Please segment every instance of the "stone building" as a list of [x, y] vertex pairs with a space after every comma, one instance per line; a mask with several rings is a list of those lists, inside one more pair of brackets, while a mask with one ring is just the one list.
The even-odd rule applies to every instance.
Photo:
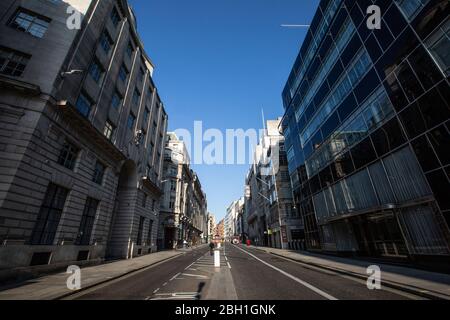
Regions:
[[[0, 271], [3, 276], [18, 268], [30, 270], [55, 268], [74, 263], [99, 262], [107, 258], [130, 258], [155, 251], [159, 209], [160, 181], [167, 124], [167, 116], [152, 78], [153, 64], [145, 52], [137, 31], [136, 19], [126, 0], [83, 0], [50, 1], [34, 0], [21, 1], [5, 0], [0, 3], [0, 260]], [[70, 15], [80, 17], [80, 29], [68, 28], [67, 22]]]
[[225, 235], [224, 230], [225, 219], [222, 219], [216, 226], [214, 231], [214, 235], [215, 237], [220, 239], [223, 240], [225, 239]]
[[248, 226], [248, 236], [256, 244], [285, 249], [292, 248], [299, 248], [303, 235], [303, 222], [297, 210], [295, 209], [287, 163], [287, 158], [284, 146], [284, 138], [279, 131], [280, 119], [267, 121], [267, 125], [260, 143], [255, 150], [254, 164], [250, 169], [246, 179], [246, 189], [244, 211]]
[[164, 158], [164, 194], [161, 206], [161, 214], [158, 239], [161, 248], [168, 249], [173, 249], [182, 245], [185, 240], [192, 244], [198, 244], [207, 240], [202, 238], [207, 236], [207, 207], [206, 196], [203, 191], [197, 175], [190, 167], [190, 158], [184, 142], [178, 139], [175, 133], [168, 133], [166, 143]]
[[207, 225], [208, 234], [207, 241], [210, 242], [214, 239], [216, 226], [216, 222], [214, 214], [213, 215], [210, 211], [208, 214], [208, 227]]

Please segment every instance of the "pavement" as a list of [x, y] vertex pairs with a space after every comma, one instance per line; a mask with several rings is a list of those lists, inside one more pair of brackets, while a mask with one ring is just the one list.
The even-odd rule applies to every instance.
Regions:
[[[119, 278], [127, 274], [135, 272], [184, 254], [193, 248], [180, 251], [164, 251], [151, 254], [128, 260], [122, 260], [84, 268], [81, 269], [81, 286], [82, 290]], [[49, 275], [48, 275], [0, 288], [0, 300], [51, 300], [61, 298], [67, 295], [73, 294], [73, 291], [69, 290], [66, 283], [70, 274], [63, 272]]]
[[[138, 258], [82, 269], [83, 287], [81, 291], [69, 292], [65, 285], [68, 274], [62, 274], [44, 277], [32, 283], [0, 292], [0, 299], [59, 299], [82, 300], [412, 300], [435, 299], [445, 297], [450, 287], [447, 283], [447, 275], [436, 274], [430, 275], [425, 271], [417, 270], [413, 271], [403, 270], [408, 268], [381, 265], [382, 275], [382, 287], [378, 290], [369, 290], [366, 284], [367, 276], [363, 262], [342, 258], [313, 255], [277, 249], [226, 244], [220, 248], [220, 267], [214, 266], [214, 257], [206, 246], [180, 251], [161, 252]], [[385, 285], [385, 281], [398, 281], [415, 289], [408, 290], [401, 286]], [[420, 290], [430, 292], [425, 295], [421, 294]]]

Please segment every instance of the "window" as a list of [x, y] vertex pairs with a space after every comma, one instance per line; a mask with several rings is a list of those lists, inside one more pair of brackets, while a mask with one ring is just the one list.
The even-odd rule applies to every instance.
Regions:
[[138, 245], [142, 245], [142, 240], [143, 230], [145, 219], [144, 217], [140, 217], [139, 220], [138, 232], [137, 237], [136, 244]]
[[25, 10], [20, 8], [16, 13], [14, 17], [10, 20], [9, 26], [17, 30], [30, 34], [35, 37], [42, 38], [47, 30], [51, 20], [45, 17], [39, 15], [30, 11]]
[[114, 92], [111, 102], [111, 106], [115, 109], [117, 110], [119, 107], [121, 103], [122, 98], [120, 96], [118, 92], [116, 92], [118, 91]]
[[433, 150], [430, 145], [425, 135], [423, 135], [412, 142], [412, 146], [414, 151], [421, 166], [424, 172], [430, 171], [440, 167], [440, 165]]
[[128, 118], [127, 125], [128, 129], [132, 130], [134, 127], [135, 122], [136, 118], [133, 114], [130, 113]]
[[129, 42], [127, 46], [127, 51], [126, 49], [127, 54], [131, 59], [132, 55], [132, 54], [134, 50], [132, 44]]
[[100, 40], [100, 44], [106, 54], [109, 54], [111, 48], [113, 44], [113, 42], [111, 38], [105, 30], [101, 36]]
[[99, 201], [88, 197], [85, 205], [82, 217], [76, 242], [77, 245], [89, 245], [92, 232], [93, 228]]
[[173, 209], [174, 207], [174, 199], [171, 199], [170, 203], [169, 201], [169, 209]]
[[329, 96], [321, 106], [318, 107], [319, 111], [306, 127], [301, 136], [301, 139], [303, 148], [323, 122], [334, 110], [338, 106], [343, 102], [345, 98], [352, 89], [352, 85], [356, 85], [361, 80], [363, 76], [369, 68], [370, 63], [370, 59], [365, 49], [362, 49], [355, 57], [351, 66], [348, 71], [349, 78], [344, 74], [340, 79]]
[[140, 101], [140, 96], [141, 96], [139, 91], [136, 88], [133, 94], [132, 101], [132, 103], [136, 106], [138, 106]]
[[147, 199], [148, 198], [147, 194], [143, 192], [142, 195], [142, 202], [141, 206], [144, 208], [146, 207]]
[[31, 56], [9, 49], [8, 48], [0, 47], [0, 74], [18, 77], [22, 76], [26, 66]]
[[147, 237], [147, 245], [151, 246], [152, 244], [152, 234], [153, 224], [153, 220], [149, 220], [149, 225]]
[[152, 199], [151, 210], [154, 211], [155, 211], [156, 205], [156, 200]]
[[103, 179], [106, 168], [101, 162], [97, 161], [95, 165], [93, 179], [92, 181], [100, 185], [102, 184]]
[[76, 103], [76, 108], [84, 117], [88, 117], [91, 109], [91, 102], [89, 98], [87, 97], [82, 93], [79, 97]]
[[68, 190], [51, 183], [48, 187], [47, 191], [39, 212], [32, 234], [30, 242], [33, 245], [52, 245], [54, 240], [59, 223], [67, 196]]
[[170, 182], [170, 190], [172, 191], [176, 191], [176, 185], [177, 187], [176, 182], [177, 181], [172, 180]]
[[153, 156], [154, 144], [152, 141], [149, 146], [148, 155], [149, 153], [149, 159], [152, 160]]
[[104, 132], [103, 132], [105, 137], [109, 140], [111, 140], [112, 139], [115, 128], [111, 122], [107, 121], [105, 125]]
[[118, 24], [120, 20], [120, 16], [116, 8], [113, 8], [112, 13], [111, 11], [111, 15], [110, 17], [112, 22], [115, 27], [117, 27]]
[[59, 156], [57, 163], [71, 170], [75, 169], [74, 168], [77, 157], [79, 150], [78, 148], [71, 143], [67, 141], [65, 141], [62, 149]]
[[143, 82], [145, 75], [145, 71], [141, 68], [140, 67], [139, 80], [141, 82]]
[[429, 48], [431, 53], [447, 77], [450, 75], [450, 18], [444, 25], [435, 32], [435, 34], [430, 37], [427, 41], [427, 45]]
[[94, 60], [91, 64], [89, 68], [89, 73], [96, 83], [100, 83], [103, 76], [104, 70], [103, 68], [97, 60]]
[[450, 134], [444, 125], [442, 125], [434, 129], [427, 134], [432, 145], [443, 165], [446, 165], [450, 164]]
[[426, 4], [429, 0], [396, 0], [396, 2], [400, 8], [401, 10], [409, 20], [413, 20], [412, 19]]
[[119, 71], [119, 79], [120, 79], [124, 82], [126, 82], [128, 75], [128, 71], [124, 65], [122, 63], [122, 65]]
[[287, 140], [289, 138], [290, 134], [290, 129], [291, 128], [287, 127], [286, 128], [284, 131], [284, 136]]
[[149, 109], [146, 107], [144, 110], [143, 117], [143, 121], [145, 125], [148, 121], [149, 115]]

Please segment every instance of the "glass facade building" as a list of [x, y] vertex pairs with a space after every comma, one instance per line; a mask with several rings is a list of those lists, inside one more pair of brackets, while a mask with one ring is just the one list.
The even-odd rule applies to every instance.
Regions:
[[[281, 127], [285, 136], [291, 181], [297, 205], [304, 220], [307, 249], [339, 253], [418, 260], [448, 261], [450, 254], [450, 106], [450, 2], [446, 0], [321, 0], [318, 8], [293, 67], [282, 95], [285, 112]], [[367, 21], [371, 15], [366, 12], [372, 4], [381, 8], [381, 29], [369, 29]]]

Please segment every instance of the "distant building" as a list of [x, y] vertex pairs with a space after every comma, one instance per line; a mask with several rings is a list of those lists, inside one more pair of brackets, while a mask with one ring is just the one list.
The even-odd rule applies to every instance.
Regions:
[[223, 240], [224, 238], [225, 240], [225, 234], [224, 230], [225, 228], [225, 221], [223, 218], [216, 226], [214, 234], [215, 237], [218, 237]]
[[159, 226], [158, 238], [159, 248], [172, 249], [183, 245], [183, 241], [185, 240], [194, 244], [198, 244], [207, 241], [207, 201], [198, 177], [195, 172], [190, 169], [190, 159], [185, 145], [183, 141], [179, 140], [175, 133], [167, 133], [166, 146], [164, 156], [164, 193], [161, 208], [161, 214]]
[[279, 131], [280, 119], [267, 121], [267, 127], [259, 145], [255, 149], [254, 163], [250, 169], [246, 178], [244, 214], [247, 224], [247, 231], [248, 237], [254, 244], [286, 249], [297, 249], [301, 247], [304, 236], [303, 220], [295, 208], [292, 196], [292, 191], [287, 166], [286, 152], [284, 146], [284, 138]]
[[[107, 258], [130, 258], [156, 251], [156, 245], [163, 153], [168, 118], [152, 78], [154, 66], [145, 52], [138, 34], [134, 15], [126, 0], [108, 1], [40, 1], [36, 0], [20, 1], [5, 0], [0, 2], [0, 121], [0, 186], [0, 275], [25, 267], [45, 269], [67, 265], [102, 261]], [[77, 9], [82, 17], [81, 29], [69, 30], [66, 25], [68, 5]]]
[[213, 215], [210, 211], [208, 214], [208, 224], [207, 228], [208, 232], [207, 237], [207, 241], [209, 242], [214, 239], [216, 227], [216, 223], [214, 213]]

